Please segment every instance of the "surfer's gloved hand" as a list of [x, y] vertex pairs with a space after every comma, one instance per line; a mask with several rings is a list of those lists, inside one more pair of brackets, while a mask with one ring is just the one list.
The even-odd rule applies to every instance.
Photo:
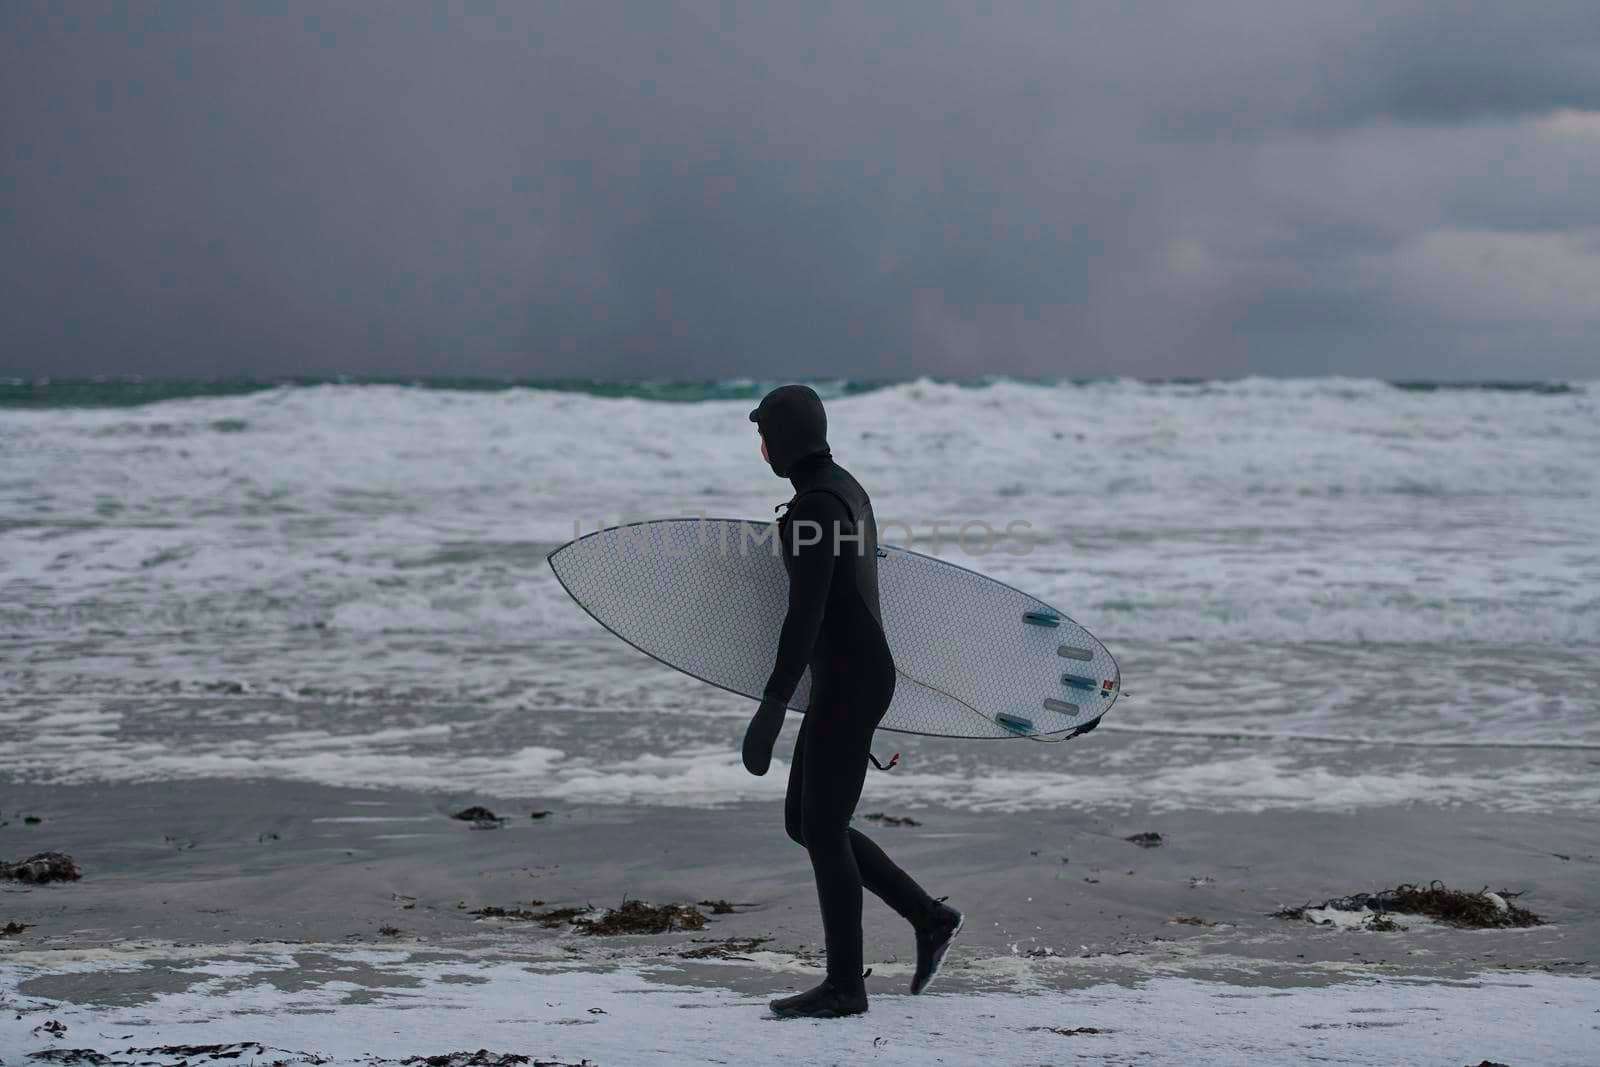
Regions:
[[743, 743], [742, 756], [744, 765], [751, 774], [761, 776], [766, 774], [770, 766], [773, 749], [782, 727], [786, 711], [786, 702], [768, 696], [762, 702], [749, 723]]

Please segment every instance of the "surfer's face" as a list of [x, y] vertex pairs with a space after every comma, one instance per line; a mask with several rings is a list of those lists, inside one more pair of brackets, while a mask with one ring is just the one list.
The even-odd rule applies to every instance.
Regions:
[[760, 438], [760, 452], [763, 460], [770, 463], [765, 437], [758, 434]]

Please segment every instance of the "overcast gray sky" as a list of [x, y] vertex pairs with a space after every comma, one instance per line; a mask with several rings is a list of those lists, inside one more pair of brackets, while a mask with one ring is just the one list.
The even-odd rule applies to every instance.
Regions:
[[956, 374], [1139, 375], [1337, 374], [1450, 378], [1600, 377], [1600, 18], [1594, 3], [1243, 0], [1169, 3], [532, 3], [95, 3], [7, 0], [0, 7], [0, 373], [195, 375], [329, 372], [692, 377]]

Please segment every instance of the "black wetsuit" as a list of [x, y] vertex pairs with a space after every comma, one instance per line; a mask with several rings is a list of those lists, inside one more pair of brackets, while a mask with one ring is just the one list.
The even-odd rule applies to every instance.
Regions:
[[773, 471], [790, 478], [796, 492], [779, 524], [784, 561], [790, 577], [788, 607], [775, 664], [763, 696], [787, 704], [807, 665], [812, 671], [810, 701], [795, 745], [784, 817], [789, 836], [808, 849], [815, 874], [825, 932], [828, 980], [842, 989], [860, 988], [863, 957], [861, 920], [863, 884], [916, 927], [923, 924], [935, 906], [928, 894], [869, 838], [849, 825], [864, 783], [872, 737], [894, 694], [895, 670], [879, 614], [875, 522], [869, 497], [859, 483], [830, 457], [820, 402], [808, 388], [789, 386], [771, 393], [751, 417], [761, 425]]

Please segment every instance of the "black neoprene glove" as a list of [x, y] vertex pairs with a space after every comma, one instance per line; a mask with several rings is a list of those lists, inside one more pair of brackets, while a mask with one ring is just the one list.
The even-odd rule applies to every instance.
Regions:
[[750, 721], [743, 743], [742, 756], [745, 767], [751, 774], [759, 776], [765, 775], [769, 769], [773, 750], [784, 721], [786, 710], [785, 703], [772, 697], [763, 700]]

